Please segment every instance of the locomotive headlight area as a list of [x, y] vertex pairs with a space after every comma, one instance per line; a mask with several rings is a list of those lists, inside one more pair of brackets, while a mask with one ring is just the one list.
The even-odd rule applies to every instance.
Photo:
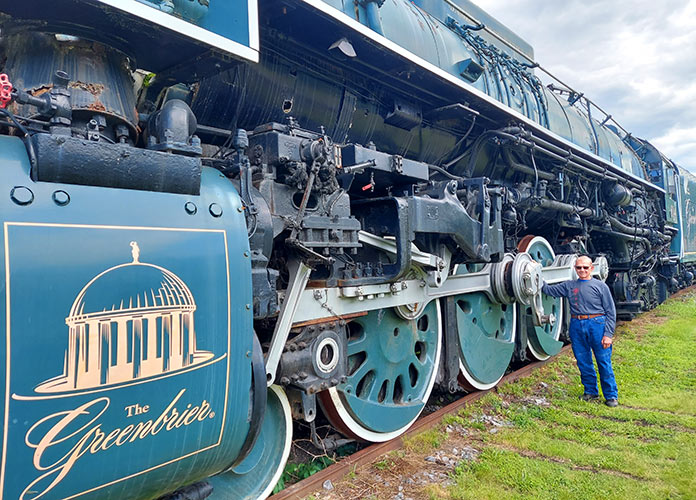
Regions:
[[2, 395], [0, 499], [255, 499], [268, 497], [283, 474], [296, 427], [303, 426], [315, 442], [317, 421], [332, 427], [331, 449], [345, 442], [386, 443], [405, 434], [419, 419], [434, 389], [454, 395], [494, 389], [512, 367], [553, 359], [568, 341], [570, 304], [542, 293], [543, 286], [577, 278], [574, 267], [580, 255], [593, 262], [592, 278], [608, 284], [620, 319], [630, 320], [695, 282], [696, 264], [696, 178], [647, 141], [630, 133], [586, 95], [561, 81], [543, 86], [533, 47], [468, 0], [53, 0], [24, 0], [0, 5], [0, 193], [3, 301], [0, 306]]

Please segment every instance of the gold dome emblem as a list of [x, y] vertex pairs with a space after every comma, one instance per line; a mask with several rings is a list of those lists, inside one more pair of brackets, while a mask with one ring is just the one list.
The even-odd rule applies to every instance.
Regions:
[[39, 393], [50, 393], [79, 391], [166, 375], [191, 368], [213, 358], [213, 352], [198, 349], [196, 342], [194, 316], [196, 304], [190, 289], [177, 275], [162, 267], [140, 261], [140, 249], [136, 241], [131, 241], [132, 262], [118, 265], [104, 271], [88, 282], [77, 296], [65, 321], [69, 329], [63, 374], [39, 384], [35, 390]]

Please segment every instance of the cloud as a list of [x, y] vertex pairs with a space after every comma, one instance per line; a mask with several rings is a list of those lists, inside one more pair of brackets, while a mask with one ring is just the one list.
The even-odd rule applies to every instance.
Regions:
[[534, 46], [536, 60], [558, 78], [576, 90], [583, 93], [617, 120], [623, 127], [634, 135], [651, 141], [667, 156], [686, 168], [696, 171], [696, 0], [664, 0], [660, 3], [649, 0], [568, 0], [562, 3], [539, 0], [474, 0], [476, 4]]

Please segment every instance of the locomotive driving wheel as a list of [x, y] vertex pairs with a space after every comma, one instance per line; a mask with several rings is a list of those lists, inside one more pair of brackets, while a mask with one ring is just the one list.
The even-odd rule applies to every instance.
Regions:
[[347, 381], [319, 394], [319, 399], [326, 415], [334, 426], [347, 436], [370, 442], [381, 442], [389, 440], [405, 432], [423, 410], [433, 387], [437, 373], [442, 339], [440, 307], [438, 301], [432, 301], [424, 307], [421, 313], [413, 319], [406, 319], [393, 309], [376, 310], [349, 323], [348, 358]]
[[281, 476], [288, 458], [292, 442], [292, 420], [291, 411], [288, 399], [283, 389], [275, 385], [268, 388], [267, 401], [261, 431], [251, 451], [243, 461], [234, 467], [218, 475], [206, 479], [214, 488], [209, 500], [220, 500], [233, 498], [253, 500], [264, 499], [270, 495]]
[[[549, 296], [542, 293], [542, 302], [545, 314], [553, 314], [555, 318], [554, 323], [536, 327], [531, 320], [531, 315], [527, 314], [527, 348], [530, 355], [537, 360], [544, 360], [558, 353], [564, 344], [559, 339], [563, 324], [563, 299]], [[518, 243], [518, 250], [529, 254], [533, 260], [545, 267], [554, 264], [555, 254], [549, 242], [543, 237], [527, 235]]]
[[[514, 304], [502, 304], [492, 300], [485, 292], [474, 292], [454, 297], [460, 349], [460, 383], [464, 386], [477, 390], [486, 390], [496, 385], [506, 372], [515, 349], [516, 325], [516, 308]], [[465, 274], [478, 271], [477, 267], [461, 265], [457, 267], [456, 274]]]

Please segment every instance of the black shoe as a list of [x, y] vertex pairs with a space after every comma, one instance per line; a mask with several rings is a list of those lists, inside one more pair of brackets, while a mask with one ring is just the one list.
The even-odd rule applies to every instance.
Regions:
[[590, 401], [598, 399], [598, 395], [594, 394], [589, 394], [585, 393], [579, 398], [583, 401]]
[[617, 399], [608, 399], [605, 401], [605, 405], [609, 407], [617, 407], [618, 405], [619, 404]]

